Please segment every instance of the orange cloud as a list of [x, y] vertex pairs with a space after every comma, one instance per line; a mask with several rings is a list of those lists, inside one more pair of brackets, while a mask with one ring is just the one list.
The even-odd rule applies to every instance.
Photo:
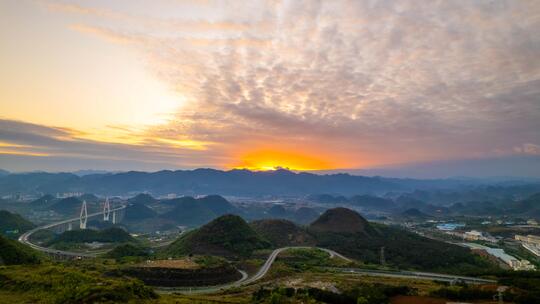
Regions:
[[255, 170], [274, 170], [278, 168], [287, 168], [293, 170], [305, 171], [310, 170], [322, 170], [335, 168], [335, 164], [327, 160], [327, 158], [287, 151], [271, 150], [257, 150], [239, 156], [239, 163], [233, 165], [228, 167]]

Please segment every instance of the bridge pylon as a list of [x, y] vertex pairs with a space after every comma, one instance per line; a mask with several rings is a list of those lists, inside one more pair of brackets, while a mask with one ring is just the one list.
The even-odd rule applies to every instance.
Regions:
[[86, 229], [87, 222], [88, 216], [87, 209], [87, 205], [85, 200], [83, 200], [83, 201], [80, 213], [80, 229]]
[[103, 211], [103, 220], [105, 221], [109, 221], [110, 217], [110, 203], [108, 197], [107, 197], [104, 204]]

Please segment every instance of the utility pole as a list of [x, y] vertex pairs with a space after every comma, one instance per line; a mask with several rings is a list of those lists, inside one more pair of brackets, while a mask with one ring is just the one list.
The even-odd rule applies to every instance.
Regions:
[[380, 263], [381, 265], [385, 265], [384, 247], [381, 247], [380, 252]]

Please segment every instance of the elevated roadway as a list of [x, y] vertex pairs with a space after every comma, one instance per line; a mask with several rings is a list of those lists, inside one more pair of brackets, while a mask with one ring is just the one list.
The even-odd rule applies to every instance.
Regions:
[[[72, 222], [76, 222], [80, 220], [80, 217], [77, 217], [37, 227], [24, 233], [19, 237], [18, 241], [33, 248], [34, 249], [39, 251], [50, 255], [57, 256], [72, 258], [91, 258], [96, 257], [97, 253], [88, 253], [74, 252], [59, 250], [54, 249], [45, 247], [32, 243], [30, 240], [31, 235], [38, 231], [52, 228], [63, 225], [66, 225]], [[95, 212], [97, 213], [88, 214], [87, 218], [103, 215], [103, 212]], [[124, 205], [123, 206], [110, 210], [110, 212], [115, 212], [126, 208], [128, 206]]]

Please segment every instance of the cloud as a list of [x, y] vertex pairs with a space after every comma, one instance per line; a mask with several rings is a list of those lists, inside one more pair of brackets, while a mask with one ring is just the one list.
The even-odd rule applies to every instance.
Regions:
[[520, 146], [514, 147], [514, 152], [521, 154], [536, 155], [540, 155], [540, 145], [538, 145], [530, 143], [526, 143]]
[[[5, 156], [26, 158], [30, 156], [45, 157], [42, 163], [46, 163], [51, 159], [57, 159], [66, 158], [72, 161], [79, 160], [83, 163], [108, 164], [116, 162], [134, 164], [141, 163], [146, 168], [150, 168], [153, 163], [153, 169], [210, 166], [216, 166], [224, 160], [210, 154], [206, 155], [204, 143], [179, 139], [175, 141], [155, 137], [147, 138], [144, 134], [127, 132], [126, 135], [136, 137], [138, 142], [132, 144], [114, 143], [85, 139], [86, 134], [76, 130], [52, 127], [11, 120], [0, 119], [0, 155], [0, 166], [17, 170], [33, 170], [37, 168], [27, 167], [28, 163], [12, 162], [4, 162]], [[194, 161], [196, 157], [199, 162]]]
[[191, 101], [168, 124], [148, 129], [146, 135], [164, 138], [184, 138], [212, 143], [220, 148], [212, 151], [216, 157], [228, 157], [259, 147], [310, 152], [317, 151], [334, 157], [351, 167], [434, 160], [490, 156], [493, 151], [519, 146], [521, 153], [534, 154], [538, 149], [521, 143], [540, 142], [540, 70], [539, 2], [530, 1], [427, 1], [419, 5], [417, 1], [253, 1], [248, 4], [233, 2], [226, 5], [212, 2], [196, 5], [197, 20], [185, 16], [149, 17], [142, 13], [112, 12], [89, 8], [70, 8], [63, 11], [95, 15], [108, 25], [93, 24], [74, 27], [79, 31], [100, 36], [118, 43], [126, 43], [138, 49], [154, 74]]

